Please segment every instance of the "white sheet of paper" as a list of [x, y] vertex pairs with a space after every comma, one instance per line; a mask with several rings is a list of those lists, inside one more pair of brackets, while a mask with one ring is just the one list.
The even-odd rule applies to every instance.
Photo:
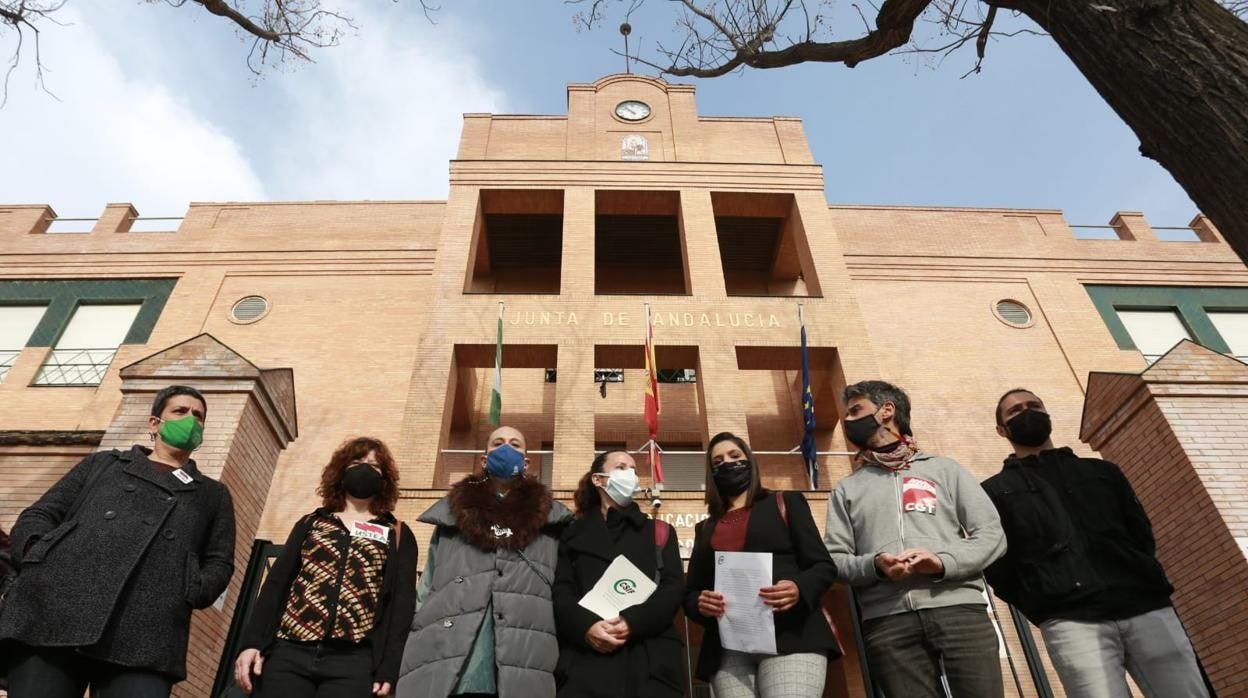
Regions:
[[772, 554], [766, 553], [715, 552], [715, 590], [724, 596], [726, 614], [717, 620], [721, 647], [742, 652], [776, 655], [774, 611], [759, 596], [759, 589], [772, 585]]
[[589, 610], [605, 620], [618, 617], [621, 611], [645, 601], [651, 596], [657, 587], [656, 583], [622, 555], [618, 555], [608, 567], [601, 578], [587, 594], [579, 601], [579, 605]]

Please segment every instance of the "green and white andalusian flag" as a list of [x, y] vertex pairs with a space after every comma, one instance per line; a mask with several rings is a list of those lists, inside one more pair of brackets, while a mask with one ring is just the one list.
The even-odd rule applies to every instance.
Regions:
[[489, 421], [490, 425], [499, 426], [501, 421], [501, 374], [502, 352], [503, 312], [503, 303], [500, 302], [497, 326], [496, 353], [490, 403]]

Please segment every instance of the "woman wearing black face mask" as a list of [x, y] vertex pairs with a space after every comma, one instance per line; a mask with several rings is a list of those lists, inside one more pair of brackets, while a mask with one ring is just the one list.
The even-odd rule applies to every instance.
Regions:
[[[706, 628], [696, 672], [697, 677], [711, 682], [718, 698], [817, 698], [822, 695], [827, 661], [842, 654], [829, 620], [822, 614], [821, 597], [834, 581], [836, 571], [802, 493], [771, 492], [761, 487], [759, 467], [747, 443], [726, 431], [711, 438], [706, 464], [706, 498], [710, 517], [696, 526], [694, 546], [689, 565], [684, 607], [687, 616]], [[753, 654], [724, 649], [720, 644], [717, 619], [727, 611], [724, 597], [715, 590], [715, 554], [719, 552], [771, 553], [773, 584], [759, 589], [759, 597], [774, 611], [776, 655]]]
[[389, 695], [397, 679], [400, 660], [414, 608], [418, 551], [412, 532], [391, 513], [398, 497], [398, 472], [388, 448], [379, 440], [363, 437], [342, 443], [324, 469], [319, 492], [324, 506], [298, 520], [266, 579], [245, 630], [241, 652], [235, 663], [235, 681], [246, 692], [262, 696], [335, 698]]

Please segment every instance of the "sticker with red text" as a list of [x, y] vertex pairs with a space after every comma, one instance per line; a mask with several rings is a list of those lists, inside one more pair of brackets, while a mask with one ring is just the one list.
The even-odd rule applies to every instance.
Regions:
[[384, 543], [388, 542], [389, 527], [384, 525], [368, 522], [356, 521], [352, 523], [351, 533], [352, 537], [372, 540]]
[[902, 508], [905, 513], [914, 512], [935, 515], [937, 503], [937, 484], [927, 479], [911, 476], [904, 476], [902, 484]]

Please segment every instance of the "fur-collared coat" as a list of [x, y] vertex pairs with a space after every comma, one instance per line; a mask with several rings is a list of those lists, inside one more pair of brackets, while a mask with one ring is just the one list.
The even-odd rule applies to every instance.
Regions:
[[551, 596], [561, 529], [573, 516], [540, 482], [529, 478], [517, 483], [503, 500], [497, 498], [487, 480], [468, 477], [453, 486], [450, 492], [417, 519], [437, 526], [427, 563], [428, 591], [416, 612], [402, 660], [396, 694], [411, 698], [443, 698], [453, 693], [487, 611], [493, 614], [497, 693], [500, 698], [524, 698], [555, 695], [554, 671], [559, 654]]

